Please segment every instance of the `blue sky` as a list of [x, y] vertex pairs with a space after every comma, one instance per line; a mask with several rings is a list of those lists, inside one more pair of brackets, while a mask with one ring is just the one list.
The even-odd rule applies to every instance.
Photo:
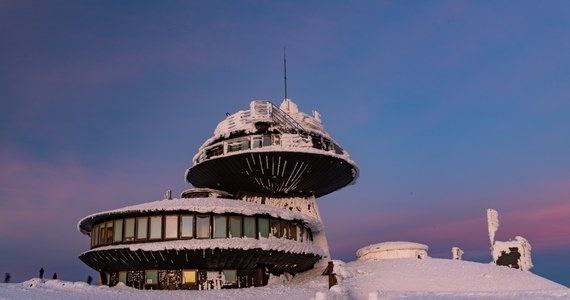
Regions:
[[283, 97], [283, 47], [287, 47], [288, 95], [305, 112], [318, 109], [328, 132], [349, 152], [362, 171], [356, 184], [319, 199], [333, 257], [352, 261], [356, 250], [368, 244], [393, 240], [405, 240], [429, 244], [432, 257], [451, 257], [450, 247], [459, 246], [465, 251], [464, 259], [490, 261], [485, 209], [497, 208], [502, 222], [496, 237], [504, 241], [521, 234], [533, 245], [534, 272], [570, 286], [570, 280], [562, 272], [570, 266], [566, 256], [570, 247], [570, 85], [570, 4], [565, 1], [381, 1], [366, 2], [326, 1], [167, 1], [4, 1], [0, 2], [0, 204], [0, 272], [11, 272], [14, 281], [28, 280], [43, 266], [47, 273], [57, 272], [62, 279], [81, 280], [94, 273], [76, 258], [89, 247], [89, 239], [76, 231], [77, 220], [92, 213], [160, 199], [167, 188], [177, 194], [189, 187], [182, 177], [198, 147], [208, 138], [224, 115], [248, 108], [250, 100], [263, 99], [279, 104]]

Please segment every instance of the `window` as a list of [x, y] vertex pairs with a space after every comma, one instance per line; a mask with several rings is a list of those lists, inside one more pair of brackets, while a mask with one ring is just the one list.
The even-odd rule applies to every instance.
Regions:
[[180, 227], [181, 234], [181, 238], [192, 238], [193, 236], [193, 230], [194, 216], [190, 215], [183, 215], [185, 216], [181, 216], [181, 229]]
[[196, 217], [196, 232], [197, 238], [210, 238], [210, 216], [206, 215], [199, 215], [197, 216]]
[[104, 223], [99, 225], [99, 243], [100, 245], [104, 245], [106, 242], [106, 223]]
[[257, 137], [253, 137], [252, 142], [252, 148], [261, 148], [262, 146], [262, 137], [260, 136], [255, 136]]
[[271, 236], [273, 236], [277, 238], [280, 238], [281, 236], [281, 231], [280, 220], [276, 219], [271, 219], [270, 222], [270, 232]]
[[244, 215], [243, 219], [244, 227], [244, 237], [255, 238], [256, 238], [255, 219], [254, 217], [245, 217]]
[[168, 215], [170, 216], [165, 216], [165, 239], [174, 239], [178, 238], [178, 216], [176, 215]]
[[137, 240], [146, 240], [147, 238], [148, 217], [140, 217], [136, 219], [137, 221], [137, 237], [136, 235]]
[[93, 246], [98, 246], [99, 244], [99, 226], [95, 226], [92, 230], [93, 230], [92, 235], [93, 233]]
[[150, 218], [150, 234], [149, 239], [161, 239], [162, 237], [162, 216], [153, 216], [151, 217]]
[[126, 285], [127, 283], [127, 272], [125, 271], [120, 271], [119, 274], [119, 282], [120, 282]]
[[232, 237], [241, 237], [242, 235], [242, 221], [241, 216], [230, 216], [229, 221], [229, 236]]
[[290, 223], [286, 221], [281, 221], [281, 228], [280, 235], [281, 237], [286, 239], [290, 239], [289, 232]]
[[127, 218], [129, 219], [125, 219], [125, 233], [124, 240], [125, 242], [132, 241], [134, 240], [135, 234], [135, 219], [133, 218]]
[[237, 271], [235, 270], [223, 270], [223, 272], [225, 280], [224, 284], [235, 284], [237, 281]]
[[120, 242], [122, 241], [123, 231], [123, 219], [119, 219], [114, 221], [114, 227], [113, 242], [115, 243]]
[[280, 135], [271, 135], [271, 139], [272, 145], [280, 145]]
[[188, 284], [192, 285], [196, 284], [196, 279], [197, 271], [195, 270], [183, 270], [183, 274], [182, 283], [184, 284]]
[[305, 241], [304, 240], [304, 226], [299, 226], [299, 233], [298, 235], [299, 239], [297, 239], [301, 242]]
[[214, 238], [226, 238], [227, 236], [227, 217], [222, 215], [217, 215], [215, 216], [214, 217]]
[[113, 241], [113, 221], [110, 221], [106, 223], [106, 232], [107, 230], [106, 237], [106, 244], [111, 244]]
[[158, 271], [156, 270], [146, 270], [145, 273], [145, 283], [148, 285], [154, 285], [158, 284]]
[[268, 238], [269, 236], [269, 219], [267, 218], [258, 218], [258, 223], [259, 237], [263, 237]]
[[297, 231], [298, 224], [291, 223], [290, 228], [290, 239], [294, 240], [298, 240]]

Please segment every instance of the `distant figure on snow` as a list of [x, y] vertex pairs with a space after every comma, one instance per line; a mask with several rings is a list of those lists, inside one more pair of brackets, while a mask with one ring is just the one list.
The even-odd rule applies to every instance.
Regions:
[[9, 283], [11, 277], [10, 273], [5, 273], [5, 276], [4, 283]]
[[52, 277], [53, 280], [56, 280], [57, 278], [57, 273], [54, 273]]
[[42, 267], [39, 271], [39, 278], [42, 279], [43, 279], [44, 271], [44, 270]]
[[90, 275], [87, 277], [87, 281], [86, 281], [88, 285], [91, 285], [92, 281], [92, 277]]

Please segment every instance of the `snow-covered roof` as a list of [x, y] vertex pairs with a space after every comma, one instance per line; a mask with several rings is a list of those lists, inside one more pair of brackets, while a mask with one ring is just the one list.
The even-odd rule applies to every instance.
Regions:
[[215, 198], [192, 198], [188, 199], [184, 199], [162, 200], [135, 205], [113, 210], [95, 213], [81, 219], [78, 223], [78, 230], [87, 235], [93, 224], [106, 219], [126, 215], [155, 212], [168, 212], [183, 211], [199, 213], [210, 213], [221, 214], [230, 213], [250, 216], [257, 215], [268, 215], [273, 217], [291, 221], [296, 220], [302, 220], [315, 233], [321, 231], [323, 226], [321, 221], [314, 217], [298, 212], [272, 206], [248, 202], [239, 200]]
[[378, 243], [361, 248], [356, 253], [356, 255], [359, 260], [367, 260], [369, 259], [374, 260], [383, 259], [406, 258], [427, 258], [427, 251], [429, 247], [426, 245], [412, 242], [398, 241], [392, 241], [390, 242]]
[[274, 238], [270, 238], [262, 238], [258, 239], [250, 238], [203, 239], [198, 239], [180, 240], [145, 243], [110, 245], [89, 250], [83, 253], [90, 253], [88, 252], [118, 249], [128, 249], [132, 251], [142, 250], [147, 251], [176, 250], [194, 250], [223, 249], [237, 249], [241, 250], [260, 249], [266, 251], [278, 251], [297, 254], [313, 254], [323, 257], [323, 250], [315, 244], [307, 242], [300, 242], [291, 240]]

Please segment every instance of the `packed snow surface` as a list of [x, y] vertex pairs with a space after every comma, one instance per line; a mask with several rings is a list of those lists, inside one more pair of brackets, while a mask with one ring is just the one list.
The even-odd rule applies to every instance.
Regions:
[[334, 270], [339, 279], [339, 284], [329, 290], [327, 276], [321, 276], [324, 265], [291, 278], [281, 277], [272, 279], [266, 287], [228, 290], [191, 291], [161, 291], [139, 290], [120, 285], [115, 287], [105, 287], [89, 286], [85, 283], [34, 279], [20, 283], [0, 284], [0, 299], [134, 299], [138, 300], [151, 299], [327, 299], [472, 299], [570, 299], [570, 289], [531, 273], [509, 268], [487, 264], [455, 260], [427, 258], [423, 259], [401, 259], [370, 261], [356, 261], [348, 263], [336, 261]]

